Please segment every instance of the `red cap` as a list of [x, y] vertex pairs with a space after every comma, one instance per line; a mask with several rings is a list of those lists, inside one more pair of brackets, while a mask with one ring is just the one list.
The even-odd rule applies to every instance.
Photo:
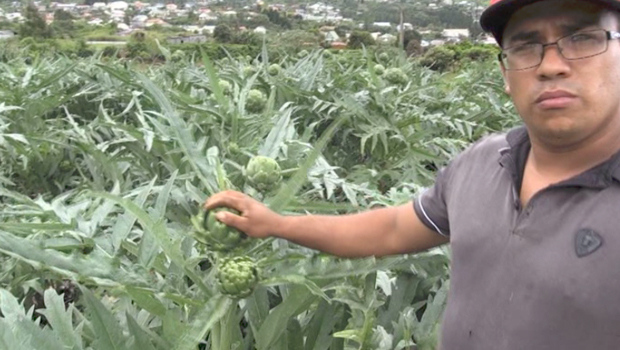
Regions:
[[[499, 45], [501, 45], [504, 28], [514, 12], [528, 5], [542, 0], [490, 0], [490, 5], [482, 14], [480, 20], [480, 25], [484, 31], [492, 33]], [[581, 0], [596, 4], [615, 10], [620, 11], [620, 0]]]

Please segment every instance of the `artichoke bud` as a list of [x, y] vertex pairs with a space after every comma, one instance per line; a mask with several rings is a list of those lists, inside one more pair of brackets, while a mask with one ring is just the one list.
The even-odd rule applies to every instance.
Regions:
[[216, 276], [220, 292], [234, 298], [245, 298], [251, 294], [259, 282], [259, 270], [254, 260], [246, 256], [239, 256], [235, 257], [222, 259], [217, 266], [217, 272]]
[[251, 185], [262, 192], [267, 192], [277, 187], [277, 186], [282, 178], [281, 169], [277, 161], [272, 158], [264, 156], [256, 156], [251, 158], [246, 167], [246, 176]]
[[229, 251], [240, 246], [247, 237], [244, 233], [217, 220], [215, 214], [220, 211], [224, 210], [239, 214], [238, 211], [221, 208], [206, 212], [201, 210], [198, 214], [191, 219], [194, 229], [194, 238], [199, 242], [208, 245], [213, 251]]

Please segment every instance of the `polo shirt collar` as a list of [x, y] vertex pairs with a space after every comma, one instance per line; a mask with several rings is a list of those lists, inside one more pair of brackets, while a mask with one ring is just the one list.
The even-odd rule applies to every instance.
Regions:
[[[525, 165], [531, 146], [529, 135], [524, 125], [507, 131], [506, 140], [509, 146], [499, 150], [500, 156], [499, 161], [500, 165], [510, 172], [517, 188], [520, 189]], [[557, 186], [575, 186], [601, 188], [607, 188], [614, 180], [620, 184], [620, 151], [619, 151], [606, 161], [577, 176], [562, 182]]]

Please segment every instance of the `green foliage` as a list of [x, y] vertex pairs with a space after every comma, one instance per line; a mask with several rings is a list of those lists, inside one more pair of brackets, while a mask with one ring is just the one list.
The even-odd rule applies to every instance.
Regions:
[[50, 39], [53, 35], [52, 29], [46, 24], [45, 20], [39, 13], [37, 8], [34, 4], [30, 3], [24, 8], [24, 22], [20, 25], [19, 29], [19, 33], [22, 38], [30, 37], [42, 39]]
[[233, 32], [231, 28], [227, 25], [225, 24], [220, 24], [216, 26], [214, 30], [213, 35], [217, 42], [222, 43], [231, 43], [233, 39]]
[[369, 32], [361, 31], [353, 31], [350, 36], [348, 42], [348, 47], [354, 49], [359, 49], [363, 47], [367, 47], [375, 44], [375, 41]]
[[476, 62], [494, 60], [497, 56], [499, 49], [493, 45], [475, 45], [467, 41], [456, 44], [450, 44], [437, 46], [430, 49], [421, 57], [420, 62], [422, 65], [438, 71], [445, 71], [451, 69], [458, 69], [462, 66]]

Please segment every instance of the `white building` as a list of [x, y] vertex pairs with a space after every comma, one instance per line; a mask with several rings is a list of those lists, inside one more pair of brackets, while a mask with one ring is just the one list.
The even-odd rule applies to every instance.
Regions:
[[470, 34], [469, 29], [444, 29], [442, 33], [443, 37], [449, 40], [459, 40], [463, 38], [469, 38]]
[[127, 2], [123, 1], [115, 1], [108, 4], [108, 8], [112, 11], [125, 11], [127, 10], [129, 6]]
[[265, 35], [267, 31], [265, 27], [261, 26], [258, 27], [254, 29], [254, 33], [261, 34], [261, 35]]
[[8, 21], [19, 21], [23, 20], [23, 17], [21, 13], [15, 12], [17, 13], [10, 13], [6, 14], [6, 17]]
[[14, 37], [16, 33], [10, 30], [0, 30], [0, 40], [4, 39], [8, 39]]

